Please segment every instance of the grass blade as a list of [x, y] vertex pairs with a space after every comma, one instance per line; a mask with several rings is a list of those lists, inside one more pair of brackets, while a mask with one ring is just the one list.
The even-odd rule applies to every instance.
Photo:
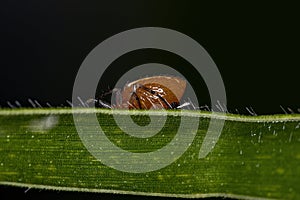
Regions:
[[[37, 188], [78, 191], [101, 192], [183, 197], [207, 197], [216, 196], [231, 197], [243, 199], [300, 199], [300, 115], [243, 116], [230, 114], [224, 115], [211, 115], [211, 113], [196, 111], [185, 111], [188, 117], [199, 117], [200, 125], [195, 138], [189, 148], [180, 158], [170, 165], [160, 170], [144, 173], [129, 173], [116, 170], [104, 165], [89, 153], [80, 139], [74, 125], [72, 114], [72, 109], [56, 109], [20, 109], [0, 110], [0, 184]], [[150, 138], [138, 138], [129, 137], [120, 130], [115, 123], [112, 115], [112, 111], [100, 109], [79, 109], [75, 111], [87, 116], [96, 112], [100, 124], [109, 139], [121, 148], [133, 152], [150, 152], [160, 148], [169, 143], [172, 138], [180, 120], [175, 111], [168, 111], [168, 119], [160, 133]], [[219, 119], [226, 118], [225, 124], [221, 136], [214, 149], [205, 158], [199, 159], [198, 155], [211, 117]], [[133, 111], [131, 117], [138, 123], [146, 123], [147, 118], [142, 111]], [[154, 117], [161, 115], [158, 110]], [[121, 113], [126, 111], [117, 111]]]

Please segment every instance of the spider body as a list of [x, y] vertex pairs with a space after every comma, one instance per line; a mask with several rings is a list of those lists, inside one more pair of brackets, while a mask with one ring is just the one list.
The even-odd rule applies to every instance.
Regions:
[[172, 109], [177, 108], [179, 105], [179, 101], [175, 95], [171, 90], [164, 86], [160, 84], [156, 83], [147, 83], [149, 84], [141, 85], [137, 85], [134, 89], [129, 99], [128, 104], [128, 108], [131, 109], [149, 109], [153, 108], [155, 109], [159, 108]]
[[186, 86], [186, 81], [183, 79], [178, 77], [164, 76], [155, 76], [151, 77], [143, 78], [132, 82], [125, 85], [122, 90], [113, 89], [116, 93], [116, 105], [112, 106], [105, 103], [100, 99], [96, 100], [97, 104], [101, 106], [98, 107], [115, 108], [143, 109], [173, 109], [180, 108], [180, 100], [184, 93]]

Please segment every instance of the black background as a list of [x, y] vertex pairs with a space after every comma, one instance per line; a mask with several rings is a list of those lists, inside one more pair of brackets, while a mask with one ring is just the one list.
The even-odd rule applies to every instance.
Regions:
[[[133, 28], [150, 26], [170, 28], [181, 32], [193, 38], [204, 47], [216, 63], [223, 78], [227, 93], [228, 109], [233, 111], [237, 108], [241, 113], [249, 114], [245, 108], [250, 106], [259, 114], [284, 113], [279, 106], [288, 107], [295, 111], [300, 107], [299, 72], [299, 23], [300, 15], [296, 5], [286, 4], [260, 4], [216, 3], [209, 5], [201, 3], [166, 1], [114, 1], [109, 3], [100, 1], [53, 1], [49, 0], [37, 1], [22, 1], [11, 0], [1, 1], [0, 10], [0, 64], [1, 68], [0, 77], [0, 107], [8, 107], [7, 101], [13, 103], [17, 100], [24, 106], [30, 106], [28, 99], [37, 99], [43, 106], [48, 102], [54, 106], [67, 105], [65, 101], [71, 99], [73, 83], [78, 69], [86, 56], [94, 47], [107, 38], [120, 32]], [[25, 194], [23, 189], [1, 187], [2, 194], [23, 194], [24, 198], [31, 198], [35, 196], [71, 197], [86, 198], [98, 197], [119, 198], [135, 198], [131, 196], [101, 195], [66, 192], [54, 192], [35, 190], [30, 190]], [[137, 60], [146, 62], [152, 59], [157, 59], [156, 54], [149, 54], [149, 57], [137, 53], [136, 58], [132, 55], [126, 60], [126, 64], [130, 63], [134, 66]], [[199, 102], [203, 104], [210, 104], [206, 94]], [[121, 72], [121, 62], [113, 71], [115, 75]], [[158, 60], [166, 64], [173, 62], [164, 58]], [[110, 82], [103, 82], [104, 87], [112, 86]]]

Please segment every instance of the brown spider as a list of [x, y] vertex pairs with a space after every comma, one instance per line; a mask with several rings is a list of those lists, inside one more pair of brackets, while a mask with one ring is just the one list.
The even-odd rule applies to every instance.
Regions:
[[144, 78], [126, 84], [122, 90], [118, 89], [113, 89], [110, 93], [115, 92], [116, 96], [116, 105], [110, 105], [99, 98], [94, 100], [96, 107], [109, 108], [118, 108], [141, 109], [177, 109], [189, 105], [189, 103], [185, 103], [180, 106], [180, 100], [182, 97], [186, 88], [186, 81], [183, 79], [178, 77], [164, 76], [154, 76], [150, 77]]

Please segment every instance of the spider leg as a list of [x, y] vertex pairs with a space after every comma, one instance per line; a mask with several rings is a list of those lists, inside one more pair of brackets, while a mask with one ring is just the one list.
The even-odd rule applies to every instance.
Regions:
[[92, 103], [96, 103], [98, 101], [95, 99], [89, 99], [84, 103], [88, 104]]
[[[141, 107], [141, 103], [140, 99], [135, 91], [132, 93], [132, 94], [137, 101], [138, 103], [138, 109], [139, 109], [143, 108]], [[137, 107], [133, 106], [134, 107], [136, 108]]]
[[178, 109], [191, 105], [191, 103], [190, 102], [187, 102], [183, 103], [183, 104], [176, 107], [176, 109]]
[[106, 108], [107, 108], [111, 109], [112, 107], [112, 106], [105, 102], [99, 99], [88, 99], [85, 103], [88, 105], [92, 103], [94, 103], [95, 107]]
[[116, 107], [122, 107], [122, 97], [121, 90], [118, 88], [114, 88], [112, 91], [115, 96], [116, 103], [115, 101], [116, 104]]
[[107, 103], [106, 103], [103, 101], [99, 99], [97, 100], [95, 100], [95, 102], [98, 106], [103, 108], [107, 108], [111, 109], [113, 107]]
[[127, 102], [128, 106], [130, 106], [134, 108], [136, 108], [133, 104], [128, 101]]
[[159, 99], [163, 101], [168, 107], [169, 109], [173, 109], [173, 108], [166, 99], [161, 96], [162, 95], [157, 94], [156, 96], [160, 98]]
[[[158, 108], [157, 107], [157, 105], [152, 102], [154, 101], [150, 101], [152, 100], [148, 97], [146, 97], [147, 99], [151, 104], [154, 109]], [[161, 106], [163, 107], [162, 103], [160, 101]], [[146, 106], [145, 105], [145, 107], [146, 107]]]

